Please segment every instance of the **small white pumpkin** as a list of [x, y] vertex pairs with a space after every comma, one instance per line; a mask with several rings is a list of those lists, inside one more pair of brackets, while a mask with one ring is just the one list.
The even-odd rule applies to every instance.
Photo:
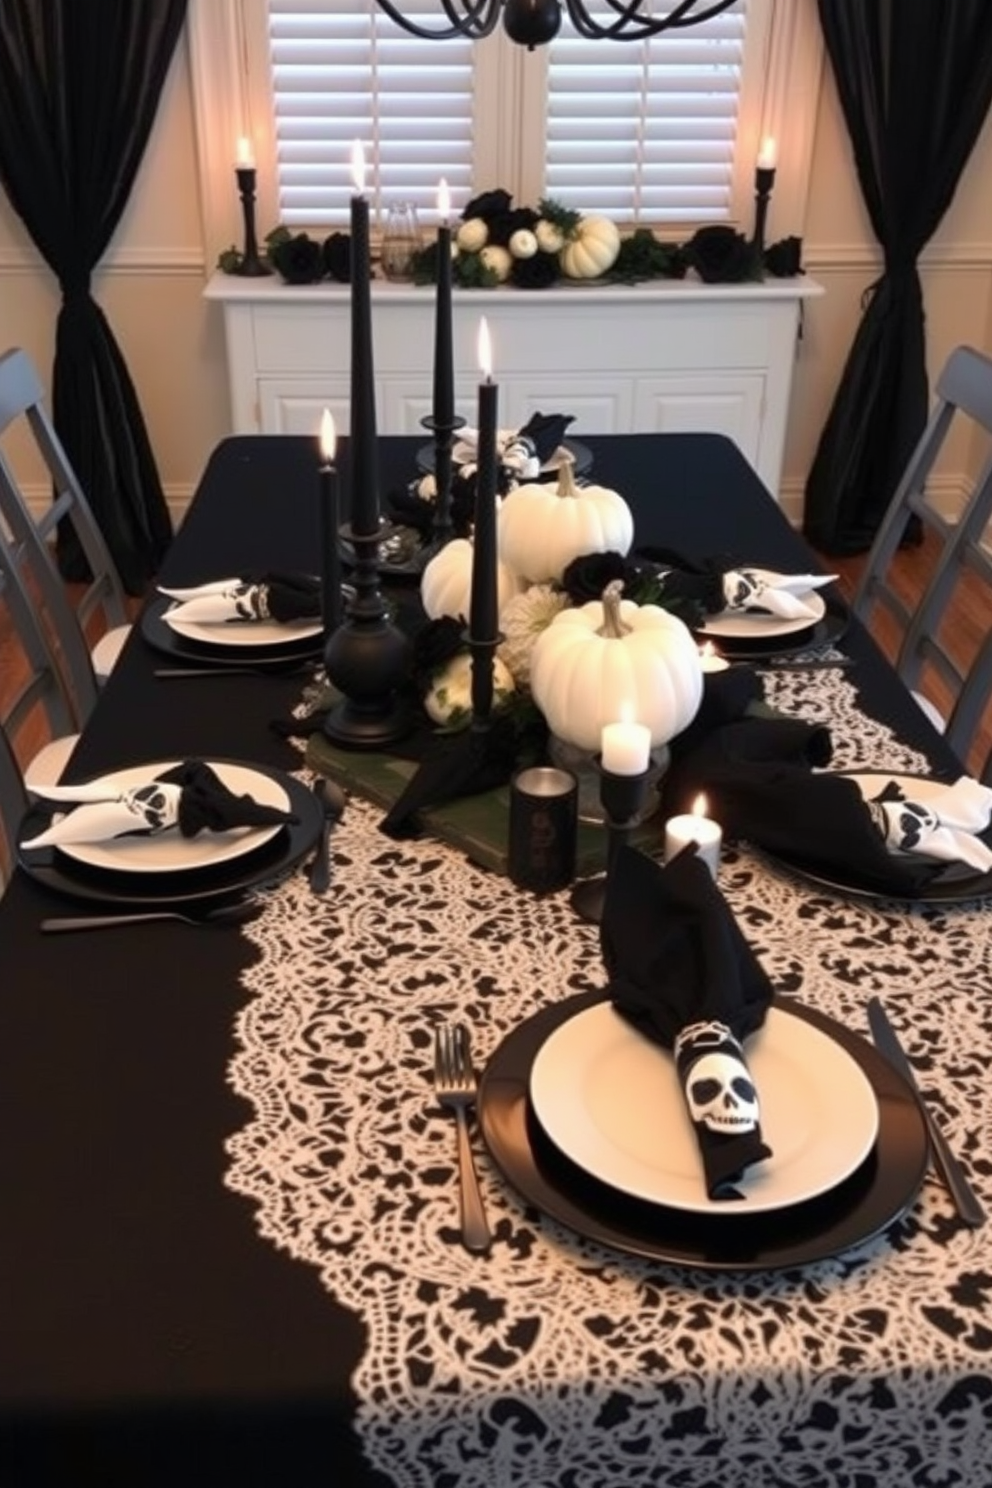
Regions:
[[570, 459], [560, 466], [557, 482], [523, 483], [504, 496], [498, 516], [499, 550], [503, 562], [523, 579], [533, 583], [559, 581], [571, 559], [587, 554], [613, 551], [626, 555], [633, 541], [634, 521], [627, 503], [617, 491], [598, 485], [575, 485]]
[[535, 233], [528, 229], [522, 227], [512, 234], [508, 244], [511, 255], [517, 259], [528, 259], [534, 256], [538, 250], [538, 241]]
[[565, 235], [557, 224], [546, 219], [542, 218], [535, 224], [534, 233], [538, 246], [541, 251], [549, 253], [558, 253], [565, 244]]
[[[443, 725], [467, 721], [471, 715], [472, 660], [470, 653], [459, 653], [436, 673], [424, 698], [424, 709], [434, 722]], [[499, 708], [516, 691], [513, 677], [498, 657], [493, 657], [493, 709]]]
[[650, 727], [652, 747], [667, 743], [693, 721], [703, 696], [702, 662], [696, 642], [683, 621], [659, 607], [620, 600], [622, 585], [618, 580], [607, 586], [602, 600], [562, 611], [538, 638], [531, 656], [530, 687], [553, 735], [583, 750], [599, 751], [603, 726], [627, 716]]
[[478, 252], [488, 242], [488, 227], [483, 218], [469, 218], [460, 224], [455, 235], [455, 241], [460, 250], [467, 252]]
[[488, 244], [480, 251], [480, 258], [484, 266], [494, 273], [498, 282], [503, 283], [509, 276], [512, 265], [512, 258], [508, 249], [500, 245]]
[[[425, 612], [431, 620], [444, 616], [467, 618], [469, 614], [472, 576], [472, 543], [466, 538], [454, 538], [429, 560], [421, 576], [421, 601]], [[509, 600], [518, 593], [521, 587], [520, 582], [501, 561], [497, 566], [497, 605], [500, 612]]]
[[620, 234], [616, 224], [606, 217], [589, 216], [581, 218], [571, 237], [561, 250], [559, 258], [565, 276], [578, 279], [596, 278], [605, 273], [611, 268], [619, 255], [621, 244]]

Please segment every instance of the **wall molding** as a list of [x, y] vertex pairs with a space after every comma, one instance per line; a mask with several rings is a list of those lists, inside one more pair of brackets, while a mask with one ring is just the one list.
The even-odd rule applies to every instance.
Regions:
[[[141, 246], [120, 249], [100, 262], [94, 270], [94, 278], [106, 276], [193, 277], [206, 278], [207, 268], [204, 250], [200, 246], [188, 248]], [[52, 273], [40, 255], [28, 249], [0, 247], [0, 275], [9, 276], [35, 275], [40, 271]]]
[[[958, 515], [972, 489], [973, 481], [965, 472], [946, 472], [932, 476], [928, 484], [929, 497], [938, 511], [946, 518], [951, 519]], [[781, 507], [792, 525], [798, 529], [802, 526], [805, 496], [805, 477], [786, 477], [781, 484], [779, 495]]]
[[[876, 243], [841, 242], [833, 243], [803, 244], [803, 263], [807, 271], [816, 275], [829, 272], [864, 271], [880, 272], [884, 261], [880, 247]], [[924, 271], [936, 269], [957, 271], [986, 272], [992, 265], [992, 241], [939, 245], [924, 250], [919, 259], [919, 267]]]
[[[178, 527], [195, 493], [195, 485], [187, 483], [170, 484], [163, 487], [166, 503], [175, 526]], [[30, 509], [35, 516], [40, 516], [46, 511], [51, 502], [51, 487], [42, 482], [20, 484], [20, 489]]]

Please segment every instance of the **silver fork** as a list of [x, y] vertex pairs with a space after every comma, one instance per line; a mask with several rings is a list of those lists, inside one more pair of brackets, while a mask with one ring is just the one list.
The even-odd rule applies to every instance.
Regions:
[[484, 1252], [490, 1247], [492, 1238], [477, 1180], [469, 1139], [467, 1109], [475, 1103], [477, 1084], [471, 1061], [468, 1032], [463, 1025], [442, 1025], [436, 1030], [434, 1079], [435, 1091], [439, 1104], [454, 1110], [456, 1116], [460, 1186], [462, 1238], [465, 1248], [474, 1253]]

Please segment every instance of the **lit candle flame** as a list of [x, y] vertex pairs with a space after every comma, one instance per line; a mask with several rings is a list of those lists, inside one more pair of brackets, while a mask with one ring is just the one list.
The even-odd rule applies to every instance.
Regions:
[[364, 194], [365, 186], [365, 158], [362, 143], [356, 139], [353, 143], [351, 161], [352, 177], [356, 192], [360, 195]]
[[479, 365], [487, 381], [491, 380], [492, 374], [492, 353], [490, 335], [487, 321], [485, 317], [480, 317], [478, 340], [478, 355]]
[[446, 222], [450, 215], [451, 204], [450, 199], [450, 191], [446, 181], [443, 177], [439, 182], [437, 199], [438, 211], [443, 222]]
[[237, 139], [236, 163], [239, 168], [254, 168], [254, 160], [251, 141], [249, 137], [243, 136]]
[[325, 463], [329, 465], [333, 463], [336, 450], [336, 431], [333, 417], [329, 409], [325, 407], [322, 414], [320, 438], [321, 451]]
[[705, 818], [708, 814], [708, 802], [705, 794], [701, 793], [695, 799], [691, 808], [691, 815]]
[[777, 163], [777, 145], [774, 137], [768, 136], [762, 139], [757, 159], [757, 168], [765, 170], [775, 170]]

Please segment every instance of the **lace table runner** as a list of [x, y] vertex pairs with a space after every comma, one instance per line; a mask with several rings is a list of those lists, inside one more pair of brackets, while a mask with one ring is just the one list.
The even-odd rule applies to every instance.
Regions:
[[[641, 1484], [818, 1488], [941, 1484], [985, 1488], [992, 1480], [992, 1227], [970, 1232], [955, 1221], [946, 1192], [931, 1178], [910, 1214], [876, 1240], [801, 1271], [756, 1275], [700, 1273], [631, 1258], [587, 1242], [524, 1206], [474, 1143], [496, 1241], [488, 1258], [471, 1258], [458, 1244], [454, 1118], [436, 1108], [431, 1094], [432, 1026], [455, 1012], [471, 1026], [479, 1066], [511, 1028], [545, 1004], [604, 983], [596, 929], [577, 920], [565, 894], [537, 901], [432, 840], [396, 843], [378, 833], [379, 810], [354, 799], [334, 836], [334, 890], [317, 901], [299, 873], [266, 893], [264, 912], [245, 929], [261, 954], [244, 978], [252, 997], [239, 1016], [230, 1080], [253, 1114], [230, 1142], [229, 1186], [254, 1200], [262, 1235], [318, 1270], [329, 1293], [363, 1319], [369, 1342], [354, 1378], [358, 1430], [368, 1461], [400, 1488], [626, 1488]], [[720, 884], [776, 987], [864, 1032], [866, 999], [877, 992], [895, 1014], [912, 1005], [913, 1051], [933, 1050], [924, 1078], [952, 1143], [992, 1207], [992, 1032], [988, 902], [916, 909], [829, 896], [743, 849], [726, 852]], [[832, 727], [836, 768], [925, 768], [924, 760], [858, 711], [855, 689], [839, 672], [769, 677], [769, 702]]]

